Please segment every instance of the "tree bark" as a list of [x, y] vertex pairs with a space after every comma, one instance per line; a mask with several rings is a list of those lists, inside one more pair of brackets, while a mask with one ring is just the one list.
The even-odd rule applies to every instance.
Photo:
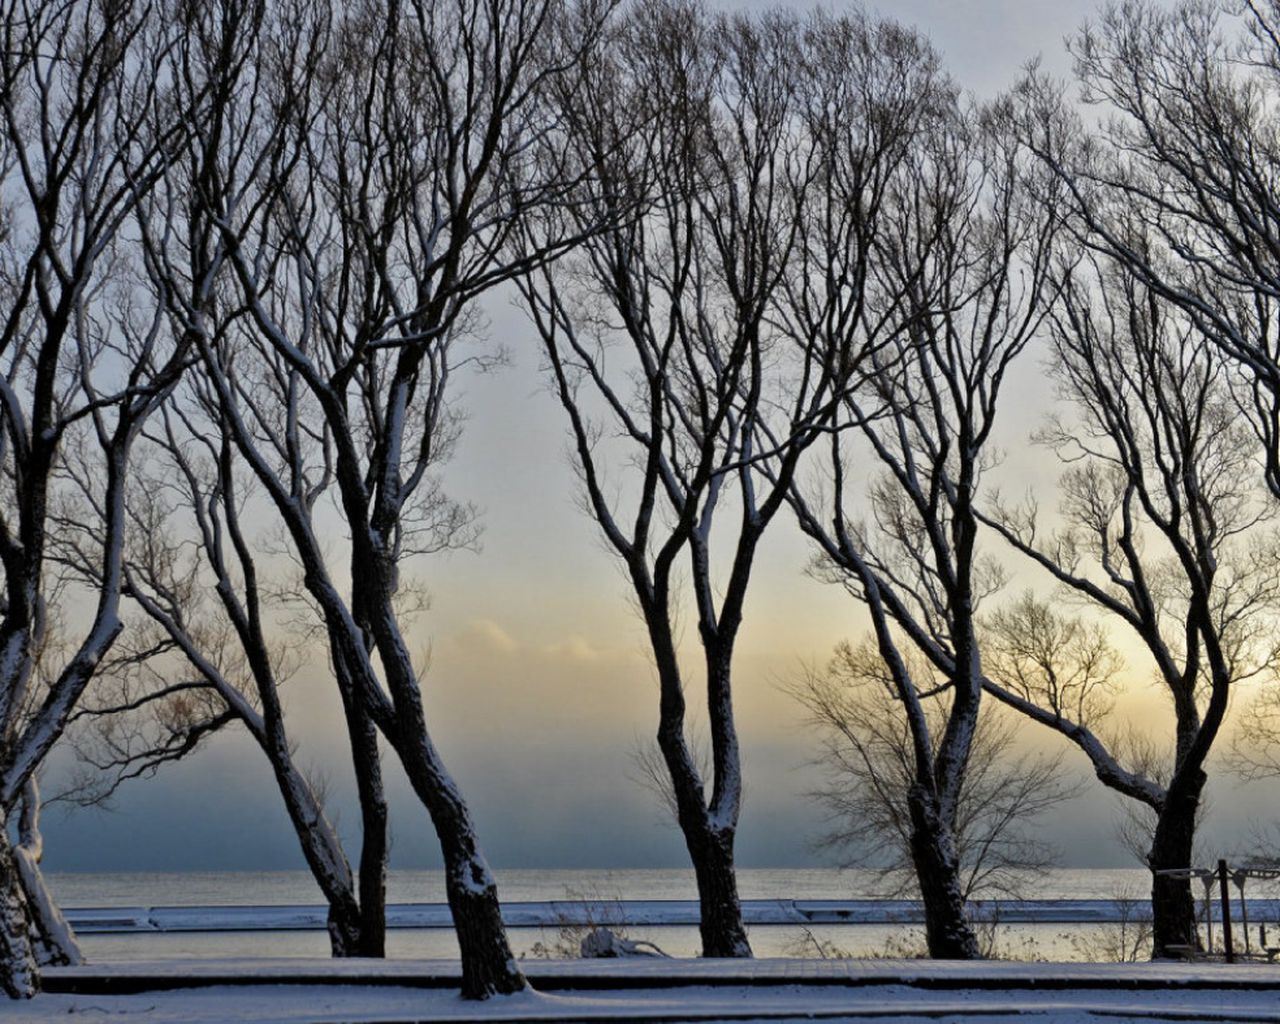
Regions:
[[1180, 958], [1174, 946], [1200, 947], [1191, 879], [1162, 876], [1158, 871], [1191, 868], [1198, 806], [1207, 776], [1199, 769], [1186, 773], [1186, 780], [1176, 779], [1169, 790], [1165, 805], [1158, 818], [1148, 859], [1152, 873], [1153, 959]]
[[493, 995], [510, 994], [525, 990], [528, 985], [513, 956], [502, 919], [496, 886], [493, 877], [478, 850], [467, 850], [468, 843], [447, 842], [442, 834], [442, 843], [445, 847], [447, 894], [459, 945], [463, 980], [460, 994], [467, 999], [484, 999]]
[[82, 964], [84, 958], [73, 930], [48, 890], [39, 866], [43, 855], [43, 840], [39, 825], [40, 807], [39, 789], [36, 780], [31, 778], [24, 789], [19, 825], [19, 844], [12, 850], [32, 924], [35, 954], [40, 966], [72, 966]]
[[[417, 675], [394, 612], [398, 570], [393, 558], [374, 543], [370, 533], [357, 533], [353, 559], [354, 605], [358, 619], [369, 628], [391, 692], [395, 718], [381, 730], [395, 750], [415, 793], [429, 814], [440, 843], [445, 864], [447, 893], [460, 949], [463, 998], [479, 999], [526, 990], [528, 986], [512, 952], [502, 919], [495, 880], [482, 853], [468, 806], [429, 736]], [[363, 716], [373, 716], [368, 700], [375, 687], [363, 638], [343, 629], [336, 637], [342, 648], [336, 655], [353, 671], [352, 692]], [[363, 514], [358, 504], [348, 506], [352, 521]], [[354, 675], [358, 671], [365, 675], [364, 684], [357, 684]], [[362, 768], [377, 767], [376, 745], [372, 762]]]
[[[676, 802], [676, 822], [681, 829], [698, 884], [699, 924], [704, 956], [751, 957], [751, 946], [746, 934], [733, 866], [733, 840], [736, 830], [736, 813], [717, 827], [703, 795], [703, 785], [685, 740], [685, 699], [676, 660], [675, 647], [664, 611], [656, 616], [645, 610], [661, 683], [658, 747], [666, 764]], [[732, 770], [718, 773], [718, 782], [733, 789], [733, 794], [721, 794], [726, 804], [736, 806], [741, 779], [735, 752]]]
[[257, 737], [271, 765], [289, 817], [305, 860], [328, 905], [327, 926], [332, 956], [339, 958], [362, 955], [363, 927], [361, 908], [357, 900], [350, 867], [338, 836], [327, 819], [317, 797], [293, 761], [292, 753], [278, 715], [266, 732]]
[[31, 998], [39, 992], [40, 986], [39, 970], [31, 938], [32, 924], [29, 909], [20, 879], [18, 868], [10, 843], [7, 829], [0, 819], [0, 987], [8, 997], [15, 999]]
[[330, 955], [335, 958], [359, 956], [362, 938], [360, 914], [353, 902], [337, 901], [330, 899], [327, 919], [327, 930], [330, 941]]
[[502, 920], [496, 882], [480, 850], [470, 815], [457, 789], [430, 742], [418, 718], [418, 730], [413, 735], [398, 737], [397, 751], [413, 789], [426, 808], [440, 843], [445, 863], [447, 895], [458, 941], [463, 979], [461, 995], [469, 1000], [524, 991], [528, 986], [512, 952]]
[[388, 852], [387, 828], [388, 812], [384, 791], [376, 727], [366, 710], [356, 701], [348, 714], [348, 726], [351, 737], [362, 822], [362, 839], [358, 881], [361, 918], [359, 956], [381, 958], [385, 956], [386, 922], [386, 872]]
[[908, 798], [912, 824], [910, 846], [924, 908], [928, 952], [931, 958], [951, 960], [979, 959], [981, 955], [976, 937], [967, 916], [960, 876], [959, 859], [951, 829], [940, 819], [933, 797], [921, 787], [913, 786]]
[[734, 868], [733, 846], [734, 830], [707, 830], [687, 830], [686, 840], [695, 871], [700, 907], [700, 931], [703, 958], [751, 958], [752, 952], [743, 921]]
[[[322, 832], [316, 820], [305, 816], [306, 805], [300, 803], [295, 792], [291, 799], [290, 788], [297, 780], [281, 781], [287, 807], [305, 858], [329, 905], [327, 923], [332, 957], [360, 956], [363, 938], [361, 910], [352, 887], [350, 873], [342, 851], [326, 821]], [[316, 817], [323, 813], [317, 805], [311, 805], [310, 810]]]
[[[227, 523], [245, 572], [254, 612], [245, 615], [231, 589], [229, 576], [220, 559], [215, 564], [220, 577], [218, 590], [242, 640], [262, 706], [261, 721], [241, 716], [271, 765], [288, 814], [309, 869], [329, 905], [327, 924], [332, 957], [339, 958], [366, 955], [364, 917], [351, 867], [339, 835], [327, 817], [320, 798], [294, 761], [294, 746], [287, 733], [278, 686], [256, 611], [256, 570], [241, 535], [232, 499], [228, 504]], [[229, 497], [232, 493], [225, 481], [232, 480], [229, 443], [224, 442], [220, 473]]]

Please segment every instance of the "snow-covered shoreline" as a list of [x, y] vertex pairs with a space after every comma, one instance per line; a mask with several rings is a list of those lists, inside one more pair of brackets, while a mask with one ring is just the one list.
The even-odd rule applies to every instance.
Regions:
[[[318, 904], [290, 905], [107, 907], [66, 908], [66, 917], [78, 933], [188, 932], [322, 930], [326, 927], [327, 907]], [[613, 926], [697, 925], [699, 904], [693, 900], [552, 900], [503, 903], [503, 918], [508, 927], [588, 926], [601, 923]], [[863, 899], [845, 900], [743, 899], [743, 917], [749, 925], [818, 924], [912, 924], [924, 920], [919, 901]], [[1113, 899], [994, 900], [972, 905], [973, 920], [997, 920], [1003, 923], [1074, 924], [1117, 922], [1134, 918], [1133, 902]], [[443, 903], [395, 904], [387, 908], [387, 927], [394, 929], [429, 929], [453, 927], [448, 905]], [[1280, 899], [1252, 899], [1247, 902], [1250, 921], [1280, 920]], [[1216, 920], [1221, 912], [1217, 903], [1212, 909]]]

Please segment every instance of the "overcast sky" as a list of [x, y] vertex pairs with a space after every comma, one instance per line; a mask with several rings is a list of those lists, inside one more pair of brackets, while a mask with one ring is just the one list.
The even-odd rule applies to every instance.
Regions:
[[[657, 691], [621, 573], [574, 501], [575, 481], [568, 467], [560, 409], [542, 386], [533, 337], [520, 312], [501, 295], [488, 302], [489, 341], [511, 351], [511, 364], [497, 373], [462, 381], [470, 421], [447, 480], [454, 494], [484, 508], [484, 550], [436, 561], [424, 568], [434, 605], [418, 626], [418, 641], [432, 656], [426, 693], [434, 736], [473, 806], [487, 853], [498, 867], [679, 867], [687, 863], [680, 840], [651, 797], [633, 780], [629, 752], [656, 730]], [[805, 795], [815, 778], [805, 766], [811, 744], [795, 704], [779, 690], [803, 662], [824, 661], [837, 641], [860, 632], [865, 621], [848, 598], [803, 576], [807, 547], [782, 516], [756, 568], [737, 664], [737, 695], [748, 791], [739, 840], [739, 864], [762, 867], [825, 863], [810, 847], [821, 825]], [[113, 810], [48, 817], [47, 867], [52, 870], [284, 869], [303, 866], [264, 760], [241, 737], [225, 736], [196, 758], [126, 790]], [[988, 96], [1012, 82], [1025, 62], [1039, 54], [1056, 74], [1070, 70], [1061, 41], [1095, 9], [1083, 0], [906, 0], [883, 10], [927, 32], [964, 88]], [[343, 742], [335, 697], [320, 658], [289, 685], [289, 710], [303, 759], [327, 774], [340, 825], [359, 823], [342, 763]], [[1113, 836], [1117, 805], [1095, 784], [1046, 825], [1069, 866], [1131, 864]], [[1024, 444], [1050, 394], [1033, 351], [1016, 373], [1000, 432], [1008, 453], [1002, 472], [1018, 485], [1052, 486], [1052, 469]], [[440, 862], [426, 817], [397, 776], [393, 786], [393, 867], [429, 867]], [[1231, 780], [1214, 801], [1211, 843], [1230, 846], [1265, 809], [1261, 790], [1241, 789]], [[1153, 707], [1151, 689], [1136, 683], [1129, 707]], [[1053, 743], [1046, 734], [1027, 733], [1028, 744]]]

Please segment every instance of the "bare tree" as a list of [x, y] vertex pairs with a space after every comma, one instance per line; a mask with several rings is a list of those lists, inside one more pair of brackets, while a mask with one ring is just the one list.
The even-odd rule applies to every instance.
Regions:
[[[7, 823], [26, 797], [26, 868], [39, 854], [32, 781], [119, 631], [120, 543], [124, 528], [123, 499], [130, 448], [142, 424], [181, 370], [182, 352], [155, 329], [155, 319], [130, 303], [129, 259], [117, 249], [122, 224], [158, 177], [189, 113], [169, 101], [158, 69], [169, 41], [161, 12], [152, 3], [6, 3], [0, 23], [0, 164], [5, 216], [0, 268], [3, 303], [0, 319], [0, 458], [4, 469], [0, 507], [0, 562], [5, 580], [0, 614], [0, 986], [12, 997], [30, 996], [38, 989], [37, 950], [65, 959], [75, 953], [55, 950], [61, 929], [46, 893], [24, 893], [23, 875], [10, 846]], [[48, 534], [61, 452], [73, 437], [92, 452], [105, 499], [102, 518], [91, 526], [100, 536], [102, 586], [77, 596], [88, 604], [81, 628], [65, 637], [66, 657], [36, 672], [50, 624], [49, 596], [58, 591], [57, 575], [47, 561]], [[32, 913], [43, 915], [34, 930], [41, 940], [34, 949]]]
[[[102, 803], [126, 780], [153, 775], [160, 766], [186, 757], [229, 724], [240, 724], [268, 759], [306, 862], [329, 905], [329, 932], [334, 956], [383, 956], [385, 951], [385, 880], [387, 851], [387, 810], [377, 756], [362, 763], [357, 779], [362, 825], [358, 886], [339, 836], [324, 811], [323, 794], [301, 767], [286, 722], [283, 686], [299, 669], [306, 646], [322, 638], [322, 626], [310, 607], [300, 607], [289, 576], [262, 570], [265, 529], [246, 529], [246, 519], [274, 523], [246, 467], [237, 462], [233, 440], [217, 426], [217, 403], [199, 376], [194, 374], [146, 435], [127, 500], [129, 523], [124, 559], [124, 593], [138, 613], [100, 677], [95, 691], [75, 717], [85, 722], [74, 738], [85, 770], [74, 780], [67, 797], [81, 803]], [[470, 517], [440, 496], [434, 500], [440, 546], [470, 538]], [[92, 581], [97, 563], [77, 547], [63, 543], [66, 563]], [[63, 537], [75, 537], [76, 529], [68, 520]]]
[[[595, 170], [559, 222], [530, 225], [526, 245], [567, 230], [587, 236], [578, 252], [521, 281], [526, 303], [543, 341], [553, 388], [568, 417], [573, 457], [588, 511], [623, 564], [647, 632], [660, 690], [658, 747], [697, 880], [703, 956], [750, 956], [733, 869], [734, 841], [742, 803], [741, 755], [733, 708], [733, 654], [743, 623], [752, 568], [764, 533], [783, 505], [801, 455], [823, 429], [840, 394], [865, 370], [880, 339], [862, 313], [863, 273], [884, 191], [931, 96], [932, 56], [914, 36], [860, 17], [801, 19], [778, 11], [757, 18], [713, 16], [695, 1], [658, 0], [633, 6], [585, 92], [562, 100], [577, 158]], [[712, 770], [701, 772], [686, 724], [688, 686], [699, 675], [705, 684]], [[682, 660], [680, 632], [683, 609], [691, 606], [700, 646], [700, 672]], [[845, 332], [822, 349], [803, 315], [839, 321]], [[587, 232], [588, 225], [612, 222], [609, 231]], [[788, 295], [811, 304], [792, 311]], [[859, 206], [842, 207], [848, 189]], [[825, 188], [825, 205], [809, 204]]]
[[[919, 889], [913, 866], [908, 794], [916, 779], [911, 729], [900, 710], [894, 683], [872, 638], [855, 645], [842, 644], [824, 669], [810, 670], [787, 690], [807, 709], [821, 742], [813, 763], [823, 771], [824, 783], [811, 794], [825, 812], [827, 826], [819, 845], [839, 856], [844, 866], [873, 867], [881, 872], [892, 896]], [[1079, 790], [1064, 774], [1061, 756], [1017, 750], [1017, 717], [990, 706], [980, 714], [957, 804], [955, 843], [962, 874], [963, 899], [1022, 898], [1024, 888], [1054, 862], [1055, 850], [1030, 832], [1029, 827]], [[939, 672], [917, 652], [908, 655], [913, 680], [934, 680], [925, 707], [935, 745], [944, 732], [951, 692]]]
[[1070, 186], [1082, 223], [1080, 242], [1124, 263], [1153, 293], [1177, 306], [1228, 359], [1236, 402], [1261, 443], [1267, 485], [1280, 496], [1280, 351], [1275, 319], [1280, 282], [1280, 207], [1276, 206], [1274, 183], [1280, 160], [1276, 144], [1276, 99], [1280, 76], [1280, 5], [1273, 0], [1244, 0], [1236, 6], [1197, 0], [1169, 7], [1142, 0], [1110, 5], [1070, 43], [1085, 99], [1102, 114], [1087, 128], [1064, 101], [1061, 88], [1034, 74], [1023, 86], [1028, 111], [1024, 134], [1046, 163]]
[[[1248, 704], [1241, 714], [1237, 730], [1233, 736], [1229, 759], [1231, 768], [1247, 779], [1266, 779], [1280, 777], [1280, 687], [1267, 686]], [[1266, 844], [1269, 848], [1276, 847], [1274, 841], [1268, 840]]]
[[[167, 193], [172, 207], [144, 229], [155, 281], [178, 330], [198, 347], [203, 385], [216, 405], [218, 426], [277, 513], [309, 599], [318, 609], [348, 721], [358, 782], [375, 783], [378, 733], [385, 738], [434, 824], [445, 861], [447, 890], [461, 949], [464, 994], [475, 999], [525, 986], [504, 933], [495, 881], [481, 852], [469, 809], [429, 735], [421, 688], [422, 671], [400, 613], [406, 563], [432, 542], [435, 450], [449, 434], [448, 383], [462, 358], [454, 344], [476, 329], [473, 299], [510, 277], [558, 254], [571, 240], [556, 237], [535, 253], [514, 254], [508, 244], [517, 221], [528, 209], [559, 203], [567, 185], [533, 156], [555, 146], [557, 126], [545, 99], [550, 88], [579, 73], [610, 6], [583, 2], [420, 2], [268, 6], [253, 58], [252, 76], [227, 93], [220, 118], [205, 121]], [[200, 22], [215, 55], [222, 39], [239, 40], [237, 29], [214, 15]], [[340, 557], [327, 550], [322, 515], [336, 515], [349, 540]]]
[[[969, 110], [952, 104], [914, 150], [911, 170], [894, 197], [893, 234], [883, 242], [884, 260], [872, 270], [887, 280], [882, 292], [905, 296], [885, 313], [901, 324], [896, 361], [845, 399], [846, 413], [880, 474], [869, 487], [869, 523], [857, 522], [847, 460], [857, 448], [846, 432], [832, 434], [825, 487], [793, 486], [791, 500], [802, 528], [818, 545], [817, 573], [845, 586], [870, 612], [880, 656], [888, 667], [911, 736], [914, 780], [907, 794], [912, 856], [925, 906], [927, 940], [931, 956], [972, 959], [980, 950], [966, 915], [956, 833], [961, 788], [970, 762], [982, 690], [978, 606], [1004, 581], [998, 566], [979, 552], [976, 500], [983, 471], [991, 461], [990, 437], [1006, 370], [1037, 331], [1054, 296], [1048, 263], [1062, 214], [1054, 182], [1040, 179], [1016, 141], [1003, 107]], [[950, 697], [939, 738], [925, 708], [934, 680], [914, 678], [905, 654], [914, 648], [941, 672]]]
[[1269, 671], [1276, 655], [1272, 635], [1280, 588], [1274, 572], [1276, 539], [1260, 527], [1274, 512], [1251, 473], [1255, 450], [1230, 393], [1230, 366], [1193, 322], [1115, 263], [1084, 258], [1068, 272], [1051, 328], [1055, 377], [1076, 414], [1042, 430], [1041, 439], [1068, 466], [1061, 480], [1063, 529], [1042, 535], [1035, 503], [1002, 509], [986, 522], [1051, 575], [1069, 594], [1131, 629], [1149, 653], [1157, 681], [1171, 702], [1175, 723], [1171, 772], [1163, 779], [1148, 765], [1122, 766], [1117, 739], [1106, 743], [1095, 731], [1109, 709], [1104, 690], [1109, 673], [1100, 640], [1063, 638], [1064, 621], [1032, 603], [1023, 603], [997, 622], [1001, 642], [988, 688], [996, 697], [1072, 739], [1091, 759], [1100, 781], [1155, 813], [1146, 860], [1152, 870], [1155, 955], [1196, 942], [1193, 894], [1188, 881], [1157, 873], [1191, 866], [1197, 814], [1207, 777], [1205, 767], [1237, 684]]

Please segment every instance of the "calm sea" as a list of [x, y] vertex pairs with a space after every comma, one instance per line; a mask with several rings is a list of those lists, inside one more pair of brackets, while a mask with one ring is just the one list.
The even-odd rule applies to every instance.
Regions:
[[[313, 904], [324, 902], [307, 871], [279, 872], [50, 874], [49, 883], [63, 907]], [[293, 931], [103, 935], [84, 935], [81, 941], [89, 958], [134, 960], [179, 956], [325, 956], [328, 950], [325, 933]], [[502, 897], [513, 902], [569, 899], [696, 899], [696, 888], [690, 870], [509, 870], [497, 872]], [[923, 942], [918, 929], [905, 926], [833, 925], [802, 929], [788, 924], [751, 927], [751, 941], [758, 956], [829, 954], [836, 949], [860, 955], [904, 955]], [[739, 872], [740, 895], [745, 899], [849, 899], [883, 895], [873, 873], [824, 869], [744, 869]], [[1015, 958], [1088, 959], [1095, 944], [1110, 941], [1117, 926], [1018, 925], [1000, 928], [996, 941], [999, 954]], [[1149, 875], [1141, 869], [1076, 870], [1056, 868], [1026, 890], [1026, 897], [1074, 899], [1132, 897], [1141, 900], [1149, 890]], [[453, 957], [458, 950], [448, 929], [390, 931], [387, 954], [397, 957]], [[438, 871], [391, 871], [388, 902], [444, 902], [443, 874]], [[697, 955], [698, 935], [693, 927], [626, 928], [629, 937], [649, 940], [674, 956]], [[576, 941], [577, 935], [561, 936], [555, 928], [512, 928], [511, 941], [520, 955], [535, 956]]]

